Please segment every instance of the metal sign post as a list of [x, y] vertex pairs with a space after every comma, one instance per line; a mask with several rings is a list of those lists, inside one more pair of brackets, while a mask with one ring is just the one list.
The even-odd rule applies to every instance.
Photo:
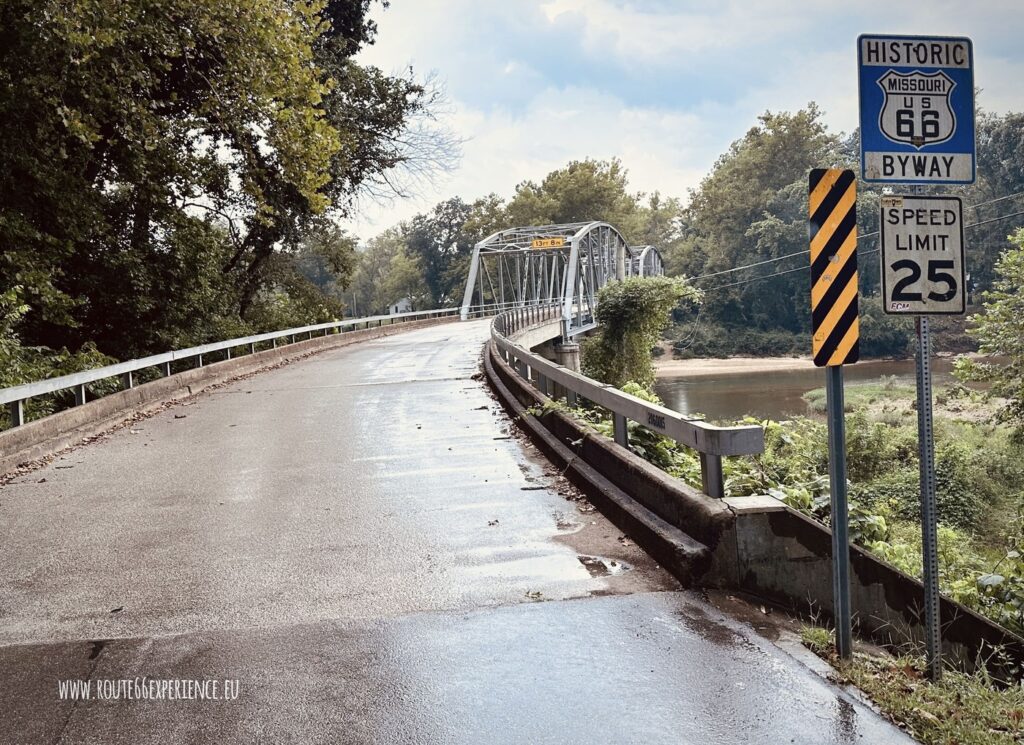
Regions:
[[916, 357], [922, 547], [922, 574], [924, 593], [926, 658], [929, 675], [935, 681], [941, 676], [941, 629], [937, 545], [937, 519], [932, 402], [931, 347], [928, 315], [964, 314], [966, 305], [966, 281], [961, 198], [949, 196], [926, 196], [916, 193], [911, 195], [889, 194], [881, 198], [881, 262], [883, 310], [892, 315], [916, 314], [918, 349]]
[[832, 525], [833, 585], [837, 653], [841, 659], [852, 657], [852, 611], [850, 589], [848, 506], [846, 483], [845, 436], [842, 364], [857, 362], [859, 354], [859, 325], [856, 206], [856, 179], [853, 171], [838, 169], [813, 169], [809, 177], [809, 228], [811, 271], [812, 344], [815, 366], [826, 367], [826, 384], [829, 436], [829, 466]]
[[842, 659], [850, 659], [852, 655], [852, 612], [850, 590], [849, 537], [849, 522], [846, 478], [844, 399], [842, 366], [828, 366], [826, 370], [826, 386], [828, 421], [829, 467], [833, 564], [833, 582], [836, 628], [836, 646], [838, 656]]
[[972, 40], [962, 37], [932, 37], [881, 35], [863, 35], [858, 38], [858, 55], [861, 137], [861, 173], [865, 181], [915, 184], [913, 195], [883, 195], [881, 202], [881, 265], [883, 309], [886, 313], [917, 315], [917, 384], [923, 569], [927, 666], [933, 681], [941, 676], [941, 654], [931, 373], [931, 347], [927, 315], [965, 313], [966, 275], [964, 256], [962, 204], [955, 196], [921, 196], [922, 184], [968, 184], [976, 181], [975, 111]]
[[917, 402], [918, 416], [920, 488], [924, 597], [926, 628], [926, 658], [929, 675], [932, 680], [939, 680], [942, 671], [941, 654], [938, 563], [937, 554], [937, 510], [936, 505], [932, 403], [931, 348], [927, 316], [921, 315], [916, 320], [918, 343], [917, 366]]

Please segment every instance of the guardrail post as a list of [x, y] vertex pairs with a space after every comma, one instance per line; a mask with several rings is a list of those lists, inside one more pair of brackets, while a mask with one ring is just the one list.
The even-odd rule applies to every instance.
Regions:
[[722, 498], [725, 496], [724, 489], [724, 480], [722, 468], [722, 457], [719, 455], [709, 454], [701, 452], [700, 457], [702, 484], [704, 493], [711, 497]]
[[171, 362], [166, 362], [162, 365], [164, 377], [172, 375], [172, 367]]
[[249, 344], [250, 354], [255, 354], [256, 350], [256, 345], [254, 342]]
[[128, 389], [133, 388], [134, 385], [133, 374], [130, 370], [122, 375], [123, 388]]
[[537, 388], [543, 395], [548, 396], [548, 380], [546, 376], [542, 374], [538, 373], [537, 380]]
[[628, 432], [628, 425], [626, 416], [613, 412], [613, 418], [614, 440], [617, 444], [628, 449], [629, 445]]
[[86, 384], [81, 384], [76, 386], [74, 390], [75, 398], [75, 405], [78, 406], [83, 405], [86, 401]]
[[566, 389], [566, 398], [568, 406], [572, 408], [578, 408], [578, 397], [576, 392], [570, 389]]
[[25, 423], [24, 404], [24, 400], [18, 400], [10, 403], [11, 425], [13, 427], [21, 426]]
[[271, 340], [272, 342], [272, 348], [275, 349], [277, 348], [277, 339], [275, 338]]
[[201, 354], [197, 355], [197, 367], [202, 367], [203, 365], [203, 356], [204, 355]]
[[224, 351], [226, 351], [226, 360], [230, 360], [232, 357], [231, 350], [232, 349], [228, 348]]

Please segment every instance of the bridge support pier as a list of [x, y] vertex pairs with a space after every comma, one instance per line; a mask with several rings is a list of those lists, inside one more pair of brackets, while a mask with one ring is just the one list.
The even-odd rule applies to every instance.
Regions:
[[[562, 342], [554, 345], [555, 361], [560, 365], [574, 372], [580, 372], [580, 351], [579, 344], [572, 342]], [[554, 400], [565, 398], [568, 405], [574, 409], [578, 404], [577, 397], [574, 391], [568, 391], [561, 385], [553, 384], [553, 396]]]
[[580, 349], [579, 344], [572, 342], [563, 342], [555, 345], [554, 349], [557, 363], [574, 372], [580, 372]]

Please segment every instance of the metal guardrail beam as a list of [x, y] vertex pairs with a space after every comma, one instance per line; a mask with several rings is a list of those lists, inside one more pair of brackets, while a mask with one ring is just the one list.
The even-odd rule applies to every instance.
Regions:
[[541, 327], [550, 326], [549, 338], [560, 337], [559, 315], [552, 309], [538, 309], [535, 313], [524, 313], [520, 309], [499, 314], [492, 323], [491, 338], [500, 353], [518, 374], [528, 380], [535, 373], [544, 383], [545, 389], [550, 381], [566, 392], [568, 400], [583, 398], [612, 412], [616, 427], [616, 443], [628, 445], [626, 423], [631, 420], [697, 451], [700, 455], [704, 492], [710, 496], [724, 497], [721, 457], [758, 454], [764, 451], [764, 430], [754, 425], [723, 427], [688, 418], [683, 414], [625, 393], [614, 387], [600, 383], [535, 354], [516, 340], [528, 338], [533, 345], [543, 334], [536, 333]]
[[[255, 353], [257, 344], [271, 342], [276, 349], [281, 338], [293, 344], [298, 336], [306, 336], [309, 340], [316, 334], [340, 333], [361, 326], [380, 326], [438, 317], [448, 317], [460, 314], [459, 307], [389, 315], [381, 315], [317, 324], [237, 338], [164, 353], [7, 388], [0, 389], [0, 405], [9, 405], [12, 426], [19, 426], [25, 423], [24, 402], [30, 398], [74, 388], [76, 405], [84, 404], [86, 399], [85, 385], [116, 377], [121, 378], [124, 387], [131, 387], [135, 382], [133, 372], [159, 366], [163, 375], [171, 375], [171, 363], [194, 359], [196, 366], [203, 366], [203, 356], [223, 351], [230, 355], [233, 348], [248, 346], [248, 353]], [[470, 314], [477, 317], [493, 312], [491, 308], [474, 306], [470, 309]]]

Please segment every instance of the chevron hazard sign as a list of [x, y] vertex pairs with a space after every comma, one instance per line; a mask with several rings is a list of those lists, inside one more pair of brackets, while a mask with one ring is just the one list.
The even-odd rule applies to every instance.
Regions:
[[809, 225], [811, 276], [812, 352], [816, 366], [834, 366], [856, 362], [859, 356], [858, 277], [857, 273], [856, 180], [853, 170], [835, 169], [813, 169], [809, 178]]

